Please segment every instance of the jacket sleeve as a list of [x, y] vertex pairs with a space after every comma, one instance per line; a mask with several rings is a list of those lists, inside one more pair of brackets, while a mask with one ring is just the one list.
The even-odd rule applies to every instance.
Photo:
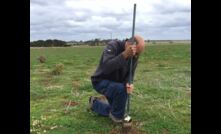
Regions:
[[103, 71], [104, 74], [108, 74], [118, 69], [124, 67], [122, 66], [127, 66], [127, 63], [122, 54], [121, 52], [119, 55], [116, 55], [117, 51], [115, 47], [114, 48], [114, 44], [108, 44], [104, 50], [103, 53], [102, 67]]

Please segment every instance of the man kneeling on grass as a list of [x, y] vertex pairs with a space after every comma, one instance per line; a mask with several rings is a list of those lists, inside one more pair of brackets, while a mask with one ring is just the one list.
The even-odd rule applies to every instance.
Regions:
[[92, 84], [94, 89], [99, 93], [105, 96], [109, 103], [106, 103], [97, 97], [90, 96], [89, 101], [90, 109], [100, 115], [109, 116], [113, 121], [118, 123], [123, 121], [124, 116], [125, 112], [125, 108], [127, 97], [127, 93], [132, 93], [135, 85], [127, 83], [129, 78], [129, 72], [130, 58], [133, 58], [132, 79], [133, 81], [134, 74], [139, 56], [144, 50], [145, 46], [144, 45], [145, 43], [143, 38], [139, 35], [135, 35], [135, 39], [136, 45], [132, 45], [131, 39], [122, 41], [115, 40], [108, 42], [105, 48], [101, 57], [99, 65], [96, 71], [91, 77]]

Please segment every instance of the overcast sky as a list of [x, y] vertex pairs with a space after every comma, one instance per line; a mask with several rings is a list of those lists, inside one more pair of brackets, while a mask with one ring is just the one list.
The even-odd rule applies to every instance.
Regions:
[[31, 0], [30, 15], [30, 37], [31, 41], [37, 40], [58, 39], [68, 41], [75, 40], [79, 41], [93, 39], [95, 38], [106, 39], [114, 38], [123, 39], [130, 37], [132, 33], [133, 5], [135, 2], [137, 5], [135, 33], [141, 35], [146, 39], [191, 39], [191, 0]]

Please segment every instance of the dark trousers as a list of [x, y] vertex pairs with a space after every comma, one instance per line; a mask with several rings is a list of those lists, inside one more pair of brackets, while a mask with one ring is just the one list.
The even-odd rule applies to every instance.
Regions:
[[97, 100], [94, 102], [92, 107], [93, 111], [99, 114], [104, 116], [108, 116], [110, 112], [115, 117], [119, 119], [122, 119], [124, 116], [126, 102], [127, 98], [127, 94], [125, 84], [121, 83], [119, 83], [107, 80], [103, 80], [95, 85], [94, 86], [95, 90], [99, 93], [105, 96], [106, 96], [107, 100], [108, 100], [109, 104], [103, 102], [99, 100]]

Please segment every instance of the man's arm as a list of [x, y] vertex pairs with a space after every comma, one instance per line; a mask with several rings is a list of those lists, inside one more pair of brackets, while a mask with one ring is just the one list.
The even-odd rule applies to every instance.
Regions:
[[129, 94], [131, 94], [134, 89], [134, 83], [133, 85], [134, 75], [137, 65], [137, 61], [138, 60], [134, 61], [134, 58], [133, 60], [135, 63], [134, 64], [132, 68], [132, 83], [129, 84], [129, 72], [126, 78], [126, 81], [123, 83], [126, 83], [126, 87], [128, 95]]
[[103, 53], [102, 68], [104, 72], [104, 74], [108, 74], [114, 71], [115, 70], [116, 70], [123, 67], [123, 66], [127, 66], [127, 64], [126, 60], [123, 55], [123, 52], [120, 54], [116, 56], [116, 51], [117, 51], [115, 47], [114, 48], [113, 44], [108, 44], [106, 48], [105, 48]]

